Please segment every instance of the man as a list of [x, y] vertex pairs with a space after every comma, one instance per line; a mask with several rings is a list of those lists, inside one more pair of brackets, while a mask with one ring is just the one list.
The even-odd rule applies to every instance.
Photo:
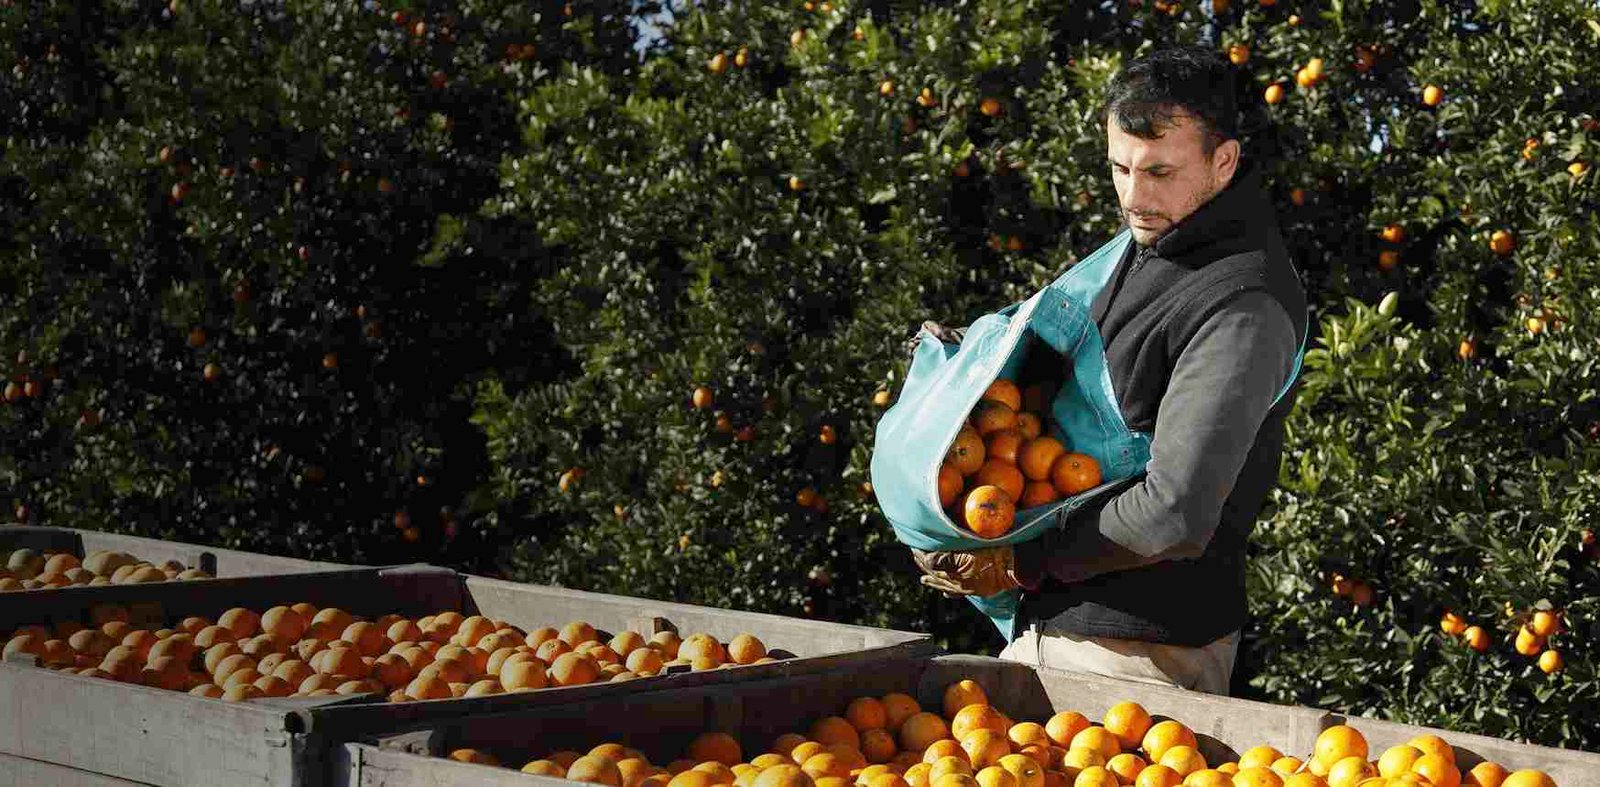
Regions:
[[1152, 435], [1146, 474], [1103, 503], [1080, 509], [1035, 542], [971, 552], [915, 552], [925, 584], [948, 593], [986, 596], [1019, 586], [1024, 592], [1017, 626], [1027, 626], [1000, 656], [1040, 665], [1227, 694], [1245, 612], [1245, 541], [1277, 475], [1290, 396], [1278, 397], [1290, 379], [1306, 328], [1304, 291], [1281, 239], [1257, 166], [1241, 159], [1233, 84], [1227, 63], [1213, 51], [1185, 48], [1156, 52], [1127, 64], [1111, 81], [1105, 111], [1109, 165], [1124, 219], [1134, 241], [1092, 306], [1120, 409], [1129, 428]]

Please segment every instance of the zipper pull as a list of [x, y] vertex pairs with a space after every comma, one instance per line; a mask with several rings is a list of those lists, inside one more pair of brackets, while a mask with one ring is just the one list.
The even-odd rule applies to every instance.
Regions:
[[1137, 272], [1154, 250], [1146, 246], [1138, 251], [1135, 258], [1130, 266], [1129, 273], [1130, 275]]

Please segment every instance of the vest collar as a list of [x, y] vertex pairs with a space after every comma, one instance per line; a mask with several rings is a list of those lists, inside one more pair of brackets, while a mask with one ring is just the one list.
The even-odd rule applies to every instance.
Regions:
[[1153, 248], [1156, 256], [1193, 268], [1198, 268], [1215, 259], [1242, 251], [1261, 247], [1261, 237], [1272, 215], [1272, 207], [1262, 188], [1260, 167], [1249, 159], [1242, 159], [1229, 185], [1158, 239]]

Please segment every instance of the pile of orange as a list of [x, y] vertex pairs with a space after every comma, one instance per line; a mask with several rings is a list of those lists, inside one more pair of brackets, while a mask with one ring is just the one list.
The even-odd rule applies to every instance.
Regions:
[[989, 386], [952, 443], [938, 476], [938, 494], [954, 521], [964, 524], [979, 537], [993, 538], [1008, 532], [1014, 524], [1016, 511], [1041, 506], [1093, 488], [1101, 483], [1101, 471], [1095, 459], [1085, 454], [1072, 452], [1054, 436], [1049, 417], [1048, 397], [1042, 387], [1034, 384], [1023, 391], [1011, 380], [999, 379]]
[[95, 606], [88, 621], [18, 628], [6, 641], [4, 652], [37, 655], [45, 667], [81, 675], [187, 692], [197, 696], [235, 701], [264, 697], [321, 696], [335, 694], [384, 694], [392, 702], [477, 696], [654, 676], [675, 665], [701, 670], [774, 662], [759, 638], [741, 633], [725, 643], [704, 632], [684, 638], [669, 630], [650, 637], [629, 630], [610, 636], [581, 621], [526, 632], [504, 622], [448, 610], [414, 620], [393, 614], [369, 621], [334, 607], [321, 608], [304, 602], [257, 612], [243, 608], [228, 609], [215, 620], [190, 616], [171, 628], [141, 628], [130, 625], [128, 609], [113, 605]]
[[[604, 742], [587, 751], [560, 750], [526, 762], [521, 771], [616, 787], [1083, 787], [1555, 787], [1543, 772], [1528, 770], [1510, 773], [1486, 761], [1463, 773], [1455, 765], [1455, 750], [1437, 736], [1424, 735], [1388, 750], [1376, 761], [1367, 761], [1367, 744], [1360, 732], [1349, 726], [1331, 727], [1320, 735], [1307, 762], [1266, 745], [1248, 749], [1238, 759], [1211, 765], [1199, 751], [1196, 733], [1176, 720], [1156, 720], [1138, 703], [1122, 702], [1109, 708], [1098, 725], [1074, 710], [1057, 713], [1043, 722], [1015, 722], [990, 704], [983, 687], [970, 679], [948, 685], [938, 712], [925, 711], [913, 697], [899, 693], [853, 699], [840, 715], [816, 719], [804, 733], [783, 734], [763, 753], [747, 759], [738, 739], [722, 731], [700, 734], [680, 757], [663, 766], [653, 765], [643, 752], [620, 742]], [[478, 749], [456, 749], [447, 756], [465, 762], [499, 766], [498, 758]]]
[[209, 574], [197, 568], [190, 568], [175, 560], [170, 560], [158, 566], [123, 552], [100, 550], [92, 551], [82, 559], [69, 552], [40, 552], [27, 547], [11, 551], [4, 566], [0, 568], [0, 592], [40, 589], [85, 585], [128, 584], [211, 578]]

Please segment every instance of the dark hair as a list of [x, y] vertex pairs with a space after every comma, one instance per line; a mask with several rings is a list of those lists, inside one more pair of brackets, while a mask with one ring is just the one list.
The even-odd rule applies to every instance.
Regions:
[[1114, 117], [1122, 132], [1148, 139], [1156, 138], [1182, 112], [1198, 119], [1204, 128], [1205, 155], [1210, 156], [1223, 141], [1237, 138], [1239, 125], [1233, 75], [1227, 62], [1217, 51], [1195, 46], [1183, 46], [1157, 50], [1127, 63], [1110, 81], [1101, 115], [1102, 122]]

